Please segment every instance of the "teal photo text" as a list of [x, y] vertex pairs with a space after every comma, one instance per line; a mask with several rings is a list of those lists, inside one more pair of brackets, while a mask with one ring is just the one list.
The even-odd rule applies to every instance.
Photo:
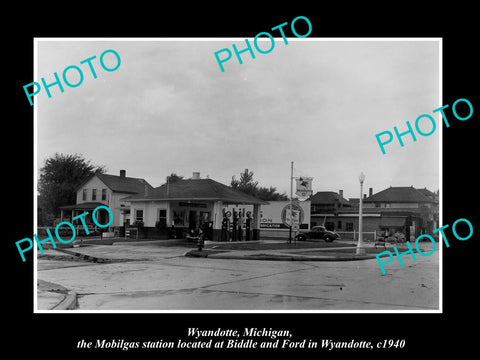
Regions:
[[[75, 226], [71, 222], [63, 221], [58, 223], [54, 231], [56, 239], [61, 243], [66, 244], [73, 242], [75, 240], [76, 234]], [[101, 205], [94, 209], [91, 217], [95, 225], [101, 228], [107, 228], [113, 221], [113, 215], [110, 209], [106, 206]], [[24, 253], [33, 249], [33, 241], [29, 238], [24, 238], [15, 243], [23, 262], [26, 261]], [[46, 231], [48, 235], [47, 239], [39, 240], [37, 234], [33, 236], [42, 255], [44, 253], [42, 244], [50, 241], [54, 250], [57, 246], [51, 232], [47, 227]], [[97, 210], [102, 209], [106, 210], [109, 215], [109, 221], [105, 224], [100, 224], [96, 218]], [[85, 230], [87, 236], [89, 233], [88, 227], [85, 221], [85, 216], [90, 213], [86, 212], [72, 218], [72, 222], [78, 219], [82, 224]], [[59, 232], [62, 227], [69, 227], [72, 232], [70, 239], [64, 239], [61, 237]]]
[[[396, 246], [393, 247], [394, 253], [390, 251], [384, 251], [375, 255], [382, 272], [384, 276], [386, 273], [384, 265], [392, 262], [395, 254], [401, 267], [405, 266], [401, 258], [408, 254], [412, 257], [413, 261], [417, 261], [414, 250], [408, 240], [406, 243], [408, 250], [401, 253], [398, 250]], [[417, 254], [424, 257], [432, 255], [436, 249], [436, 241], [430, 234], [422, 234], [416, 238], [414, 245]], [[462, 241], [468, 240], [473, 234], [473, 225], [467, 218], [460, 218], [452, 224], [451, 230], [455, 238]], [[444, 231], [450, 226], [448, 224], [434, 230], [433, 233], [440, 233], [447, 248], [451, 246]], [[419, 247], [419, 240], [426, 239], [431, 242], [432, 246], [431, 250], [427, 252], [422, 251]], [[460, 236], [457, 227], [460, 223], [461, 230], [461, 235]], [[387, 258], [383, 262], [382, 257], [387, 254]], [[469, 231], [466, 231], [467, 227]]]
[[[42, 84], [44, 90], [49, 98], [53, 97], [50, 89], [57, 85], [59, 91], [63, 93], [65, 88], [62, 84], [62, 80], [65, 85], [72, 88], [80, 86], [83, 82], [85, 77], [82, 69], [90, 72], [90, 76], [94, 79], [97, 79], [97, 72], [94, 65], [99, 61], [101, 68], [108, 72], [112, 72], [116, 70], [120, 67], [121, 61], [120, 55], [114, 50], [110, 49], [103, 51], [98, 60], [96, 55], [90, 57], [79, 62], [82, 67], [75, 65], [68, 66], [63, 70], [61, 79], [57, 72], [53, 72], [53, 79], [51, 78], [46, 80], [44, 76], [41, 79], [41, 83], [37, 82], [33, 82], [23, 86], [24, 91], [31, 106], [33, 105], [32, 97], [40, 93], [42, 89]], [[33, 87], [32, 92], [28, 91], [30, 87]]]
[[[268, 54], [275, 48], [275, 38], [268, 32], [259, 32], [253, 40], [253, 47], [249, 40], [245, 38], [245, 45], [239, 46], [242, 49], [240, 51], [236, 44], [232, 44], [233, 52], [240, 65], [243, 64], [242, 54], [248, 53], [252, 59], [255, 59], [255, 53], [253, 48], [255, 48], [256, 52], [262, 54]], [[303, 16], [298, 16], [292, 20], [290, 27], [291, 31], [296, 38], [303, 38], [309, 36], [312, 31], [312, 25], [309, 19]], [[217, 62], [222, 72], [225, 72], [224, 63], [228, 61], [232, 58], [232, 51], [228, 48], [223, 48], [214, 53]], [[288, 46], [288, 41], [283, 28], [289, 24], [285, 22], [270, 29], [274, 31], [278, 30], [283, 39], [284, 44]], [[299, 20], [303, 24], [302, 28], [308, 27], [308, 30], [304, 32], [305, 29], [301, 30], [302, 34], [299, 33], [297, 28]], [[258, 41], [260, 37], [267, 38], [270, 40], [260, 46]]]
[[[408, 138], [409, 135], [414, 143], [418, 140], [414, 130], [415, 129], [417, 134], [426, 138], [436, 132], [437, 125], [432, 115], [426, 114], [422, 114], [416, 118], [414, 126], [408, 121], [406, 121], [405, 127], [400, 130], [395, 125], [393, 128], [393, 133], [387, 130], [376, 134], [375, 137], [382, 153], [382, 154], [386, 155], [385, 145], [392, 143], [395, 135], [401, 147], [406, 146], [402, 137]], [[470, 119], [473, 114], [473, 105], [468, 99], [460, 98], [454, 102], [451, 108], [451, 111], [456, 119], [463, 121]], [[431, 111], [434, 113], [440, 113], [447, 128], [450, 127], [450, 124], [444, 110], [450, 107], [448, 104]]]

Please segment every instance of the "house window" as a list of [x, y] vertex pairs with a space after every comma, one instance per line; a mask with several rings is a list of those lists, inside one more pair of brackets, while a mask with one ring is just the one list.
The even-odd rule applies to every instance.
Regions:
[[87, 189], [84, 188], [83, 190], [82, 199], [84, 201], [88, 200], [87, 199]]
[[142, 221], [143, 223], [144, 212], [143, 214], [143, 209], [136, 209], [135, 212], [135, 221]]
[[351, 222], [347, 222], [346, 225], [346, 231], [353, 231], [353, 223]]
[[167, 225], [166, 219], [167, 217], [167, 213], [166, 209], [158, 209], [157, 216], [157, 222], [159, 227], [161, 228], [165, 228]]
[[102, 189], [102, 193], [101, 198], [102, 200], [106, 200], [107, 198], [107, 189]]
[[96, 192], [97, 194], [97, 190], [96, 189], [92, 189], [92, 200], [96, 200], [97, 199]]

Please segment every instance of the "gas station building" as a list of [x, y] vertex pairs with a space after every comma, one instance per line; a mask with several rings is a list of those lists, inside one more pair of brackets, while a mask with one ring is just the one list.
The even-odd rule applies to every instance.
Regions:
[[124, 224], [137, 227], [141, 238], [163, 238], [171, 236], [173, 231], [178, 237], [184, 237], [190, 229], [209, 227], [210, 231], [209, 238], [214, 241], [222, 241], [222, 223], [224, 219], [225, 207], [229, 205], [253, 205], [253, 214], [249, 214], [250, 218], [251, 240], [259, 240], [260, 232], [260, 206], [268, 203], [255, 197], [235, 190], [210, 178], [201, 179], [199, 173], [193, 173], [193, 178], [177, 180], [171, 183], [167, 183], [153, 189], [146, 187], [144, 192], [131, 195], [123, 198], [119, 208]]

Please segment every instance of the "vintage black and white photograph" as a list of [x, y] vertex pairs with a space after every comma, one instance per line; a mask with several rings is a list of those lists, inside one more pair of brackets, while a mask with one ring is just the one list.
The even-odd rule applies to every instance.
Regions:
[[[42, 245], [33, 247], [35, 312], [404, 312], [437, 313], [442, 311], [442, 238], [437, 230], [440, 226], [442, 130], [442, 97], [442, 38], [301, 38], [288, 33], [286, 39], [271, 31], [274, 41], [267, 36], [247, 38], [35, 38], [35, 79], [24, 102], [34, 102], [36, 234]], [[459, 117], [468, 114], [468, 104], [458, 103]]]

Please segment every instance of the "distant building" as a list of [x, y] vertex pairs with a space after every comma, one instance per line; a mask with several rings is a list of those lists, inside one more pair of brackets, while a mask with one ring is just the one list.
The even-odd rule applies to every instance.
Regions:
[[[368, 239], [373, 238], [375, 233], [384, 235], [386, 233], [390, 236], [395, 236], [407, 239], [413, 239], [424, 233], [432, 233], [432, 230], [438, 227], [438, 193], [434, 193], [426, 189], [416, 189], [412, 187], [390, 187], [373, 195], [373, 189], [369, 187], [369, 193], [363, 198], [363, 231], [367, 233], [364, 237]], [[344, 199], [342, 190], [338, 194], [334, 192], [318, 192], [310, 198], [312, 204], [311, 213], [311, 225], [325, 225], [328, 229], [337, 231], [345, 238], [352, 237], [351, 233], [358, 232], [358, 222], [359, 198]]]
[[342, 229], [342, 225], [340, 220], [335, 221], [335, 218], [338, 217], [338, 213], [344, 210], [348, 211], [352, 208], [352, 204], [348, 200], [343, 197], [343, 190], [341, 190], [337, 193], [332, 191], [321, 191], [316, 193], [307, 199], [311, 202], [311, 226], [324, 225], [330, 230], [337, 229]]
[[318, 192], [313, 195], [308, 199], [311, 203], [311, 209], [312, 213], [319, 213], [327, 211], [335, 211], [346, 208], [351, 208], [352, 206], [348, 200], [343, 197], [343, 190], [340, 190], [338, 194], [332, 191], [324, 191]]
[[382, 216], [379, 226], [380, 230], [386, 230], [404, 232], [409, 239], [409, 235], [416, 237], [424, 233], [432, 233], [432, 230], [438, 227], [438, 200], [436, 200], [435, 194], [426, 189], [419, 190], [411, 186], [409, 187], [390, 187], [363, 200], [364, 208], [366, 210], [378, 211]]

